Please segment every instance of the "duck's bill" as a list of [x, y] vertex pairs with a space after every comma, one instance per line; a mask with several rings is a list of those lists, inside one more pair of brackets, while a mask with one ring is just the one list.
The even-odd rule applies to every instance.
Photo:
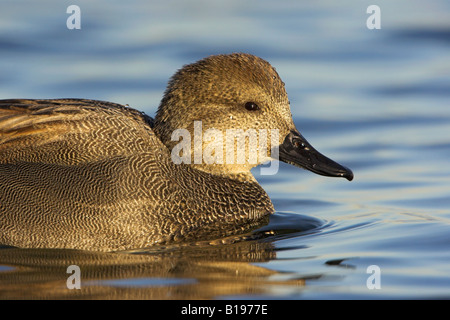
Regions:
[[286, 137], [283, 143], [279, 147], [279, 160], [311, 171], [317, 174], [332, 177], [343, 177], [350, 181], [353, 179], [353, 172], [346, 167], [339, 164], [318, 152], [309, 143], [298, 131], [291, 131]]

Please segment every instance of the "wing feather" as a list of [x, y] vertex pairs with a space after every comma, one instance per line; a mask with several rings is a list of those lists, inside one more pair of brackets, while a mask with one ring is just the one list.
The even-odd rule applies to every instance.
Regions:
[[0, 100], [0, 163], [11, 163], [17, 161], [27, 161], [45, 163], [53, 163], [71, 165], [103, 160], [111, 157], [136, 155], [155, 147], [161, 147], [161, 143], [155, 136], [151, 128], [151, 118], [136, 110], [119, 104], [95, 100], [73, 99], [35, 100], [13, 99], [15, 100]]

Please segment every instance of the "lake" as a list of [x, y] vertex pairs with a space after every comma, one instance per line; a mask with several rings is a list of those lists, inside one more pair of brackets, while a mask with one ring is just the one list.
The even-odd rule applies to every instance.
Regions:
[[[248, 52], [268, 60], [277, 70], [286, 85], [296, 126], [307, 140], [322, 153], [354, 170], [354, 180], [328, 178], [281, 163], [277, 175], [261, 175], [257, 167], [252, 172], [272, 199], [276, 211], [268, 225], [243, 236], [196, 243], [140, 249], [124, 253], [101, 253], [85, 251], [5, 248], [0, 250], [0, 299], [399, 299], [450, 299], [450, 2], [445, 0], [355, 1], [225, 1], [106, 1], [21, 1], [3, 0], [0, 7], [0, 98], [89, 98], [126, 104], [154, 116], [169, 77], [180, 67], [212, 54], [239, 52]], [[67, 29], [67, 6], [77, 4], [81, 11], [81, 29]], [[67, 267], [77, 264], [81, 271], [81, 289], [67, 289]], [[380, 8], [381, 29], [369, 29], [367, 8], [374, 3]]]

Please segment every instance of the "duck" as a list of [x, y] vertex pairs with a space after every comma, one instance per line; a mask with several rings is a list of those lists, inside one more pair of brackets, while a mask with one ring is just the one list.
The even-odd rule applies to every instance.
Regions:
[[[182, 67], [170, 79], [154, 118], [130, 106], [105, 101], [85, 99], [0, 99], [0, 244], [20, 248], [53, 248], [111, 252], [208, 239], [246, 232], [266, 223], [275, 210], [270, 198], [252, 174], [251, 169], [270, 160], [282, 161], [324, 176], [353, 179], [353, 172], [317, 151], [298, 131], [293, 121], [285, 85], [274, 67], [264, 59], [248, 53], [230, 53], [210, 56]], [[262, 156], [249, 158], [255, 152]], [[251, 144], [253, 136], [259, 143]], [[237, 160], [240, 153], [245, 155]]]

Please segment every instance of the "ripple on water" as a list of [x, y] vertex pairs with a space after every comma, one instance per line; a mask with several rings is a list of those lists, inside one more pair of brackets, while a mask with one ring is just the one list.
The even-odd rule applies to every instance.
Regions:
[[8, 266], [4, 265], [0, 265], [0, 272], [5, 272], [15, 270], [15, 268]]

